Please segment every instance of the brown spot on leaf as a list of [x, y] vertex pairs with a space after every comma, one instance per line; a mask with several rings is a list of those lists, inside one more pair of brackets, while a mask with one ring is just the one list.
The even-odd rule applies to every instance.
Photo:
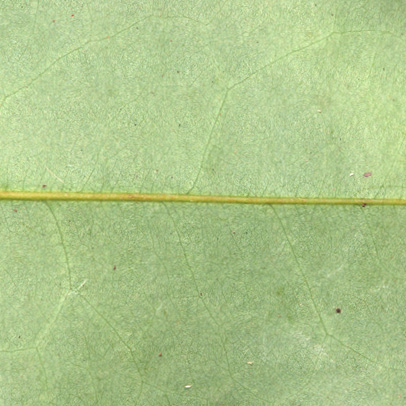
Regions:
[[336, 308], [336, 313], [341, 313], [341, 309], [340, 308]]
[[369, 177], [373, 175], [372, 174], [371, 172], [367, 172], [366, 173], [365, 172], [363, 176], [365, 177]]

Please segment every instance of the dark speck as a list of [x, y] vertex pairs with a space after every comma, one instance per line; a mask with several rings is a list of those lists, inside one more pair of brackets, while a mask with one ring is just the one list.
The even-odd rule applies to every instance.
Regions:
[[340, 308], [336, 308], [336, 313], [341, 313], [341, 309]]
[[366, 205], [366, 203], [362, 203], [362, 207], [365, 207]]

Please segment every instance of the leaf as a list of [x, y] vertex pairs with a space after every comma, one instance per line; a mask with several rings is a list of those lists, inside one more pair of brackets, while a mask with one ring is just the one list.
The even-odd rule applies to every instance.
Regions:
[[[1, 4], [0, 43], [0, 176], [2, 223], [0, 234], [1, 315], [0, 348], [1, 403], [5, 405], [166, 405], [319, 405], [402, 404], [405, 391], [404, 245], [406, 241], [404, 172], [405, 29], [406, 6], [400, 1], [327, 0], [323, 2], [213, 1], [18, 2], [7, 0]], [[69, 193], [143, 193], [327, 199], [323, 205], [271, 205], [161, 202], [63, 201], [40, 200], [31, 193], [40, 191], [48, 199], [53, 192]], [[334, 198], [400, 200], [400, 205], [333, 205]], [[20, 192], [32, 201], [10, 200], [6, 191]]]

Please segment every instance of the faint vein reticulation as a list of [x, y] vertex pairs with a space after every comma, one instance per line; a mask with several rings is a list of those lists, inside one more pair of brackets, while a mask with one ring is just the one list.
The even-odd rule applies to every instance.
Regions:
[[207, 157], [208, 152], [210, 144], [212, 140], [214, 131], [223, 110], [228, 95], [230, 91], [234, 89], [241, 84], [252, 78], [260, 72], [271, 66], [285, 58], [295, 53], [299, 52], [316, 44], [323, 41], [331, 36], [333, 34], [328, 34], [330, 35], [324, 37], [305, 46], [291, 51], [268, 63], [264, 65], [247, 76], [243, 79], [235, 83], [226, 89], [226, 90], [214, 121], [208, 136], [201, 160], [197, 174], [191, 186], [187, 192], [188, 194], [193, 190], [197, 183], [199, 179], [201, 174], [202, 168]]
[[152, 17], [153, 16], [147, 16], [131, 24], [116, 32], [111, 35], [96, 39], [91, 39], [86, 41], [82, 44], [61, 55], [49, 64], [38, 74], [32, 78], [26, 83], [24, 85], [9, 93], [4, 95], [1, 101], [0, 106], [0, 110], [6, 101], [6, 100], [17, 94], [22, 90], [30, 86], [39, 79], [54, 66], [59, 62], [64, 59], [68, 56], [82, 49], [87, 45], [91, 43], [100, 42], [114, 37], [130, 29], [136, 25]]
[[[151, 228], [148, 229], [150, 235], [150, 239], [154, 253], [158, 259], [165, 271], [166, 276], [168, 284], [169, 286], [171, 282], [171, 281], [169, 272], [165, 262], [161, 257], [159, 254], [157, 248], [156, 250], [154, 239]], [[169, 295], [169, 300], [181, 320], [183, 318], [182, 313], [179, 309], [177, 305], [173, 300], [171, 295]]]
[[209, 148], [212, 140], [213, 134], [220, 117], [224, 107], [227, 97], [228, 93], [230, 89], [227, 89], [224, 95], [216, 116], [210, 131], [203, 151], [202, 158], [200, 162], [198, 171], [196, 176], [192, 184], [192, 185], [186, 193], [187, 194], [189, 194], [194, 188], [196, 184], [199, 179], [202, 169], [204, 163], [206, 159]]
[[309, 284], [304, 272], [294, 250], [288, 234], [284, 226], [282, 221], [277, 213], [275, 208], [272, 205], [271, 208], [275, 214], [281, 226], [287, 241], [290, 247], [293, 256], [296, 262], [304, 280], [311, 300], [314, 308], [317, 314], [321, 324], [325, 333], [325, 337], [330, 337], [342, 346], [348, 349], [363, 358], [374, 364], [386, 369], [400, 371], [404, 372], [405, 370], [400, 368], [392, 367], [371, 358], [355, 349], [338, 338], [332, 334], [328, 332], [327, 328], [322, 317], [320, 312], [317, 307]]
[[142, 375], [138, 364], [135, 356], [133, 348], [127, 343], [118, 331], [110, 321], [82, 294], [79, 294], [82, 300], [101, 318], [116, 336], [121, 343], [126, 347], [129, 352], [135, 366], [140, 377], [140, 391], [138, 397], [140, 397], [142, 393], [144, 382], [142, 379]]
[[54, 219], [60, 238], [61, 244], [65, 255], [65, 259], [68, 273], [69, 289], [72, 290], [72, 279], [71, 270], [68, 253], [67, 254], [66, 246], [62, 232], [58, 221], [51, 206], [48, 202], [45, 202], [45, 203]]
[[44, 375], [46, 388], [46, 390], [49, 394], [49, 389], [48, 378], [44, 362], [43, 361], [41, 354], [38, 348], [39, 347], [36, 347], [36, 351], [39, 361], [42, 371]]
[[339, 32], [334, 31], [319, 39], [308, 44], [290, 51], [267, 63], [257, 69], [242, 79], [236, 82], [227, 88], [211, 128], [207, 137], [206, 145], [204, 147], [197, 173], [193, 181], [191, 186], [186, 193], [189, 194], [195, 187], [200, 177], [205, 160], [206, 161], [210, 144], [212, 142], [214, 131], [224, 107], [227, 98], [230, 92], [237, 87], [278, 62], [296, 53], [301, 52], [336, 35], [341, 35], [361, 33], [379, 33], [383, 35], [390, 35], [403, 40], [404, 39], [389, 31], [359, 30], [355, 30], [351, 31]]
[[[222, 324], [218, 322], [209, 308], [204, 298], [200, 296], [200, 292], [193, 269], [189, 261], [187, 256], [185, 247], [184, 247], [180, 233], [176, 225], [176, 222], [166, 205], [164, 205], [169, 217], [173, 223], [175, 231], [177, 235], [180, 247], [181, 247], [185, 260], [187, 266], [191, 274], [195, 287], [197, 294], [197, 298], [201, 299], [206, 310], [210, 317], [214, 322], [219, 330], [223, 330]], [[232, 381], [254, 396], [256, 398], [264, 402], [269, 404], [269, 400], [263, 398], [259, 396], [254, 392], [236, 379], [232, 373], [227, 351], [225, 344], [222, 337], [220, 335], [220, 340], [225, 356], [227, 367], [227, 371]]]
[[164, 205], [169, 217], [173, 223], [174, 229], [177, 235], [180, 247], [182, 251], [185, 261], [186, 264], [190, 272], [195, 288], [197, 295], [196, 297], [201, 299], [206, 310], [213, 321], [219, 328], [220, 324], [217, 320], [216, 320], [211, 311], [208, 307], [204, 298], [200, 296], [200, 290], [196, 280], [195, 274], [193, 268], [189, 262], [184, 245], [183, 244], [181, 236], [174, 219], [167, 206], [165, 205]]
[[371, 358], [360, 352], [344, 342], [333, 335], [329, 333], [328, 336], [332, 338], [334, 340], [340, 345], [361, 357], [374, 364], [380, 367], [388, 370], [392, 370], [400, 372], [405, 372], [406, 370], [402, 368], [398, 368], [390, 366], [387, 365], [377, 360], [375, 360]]
[[284, 226], [282, 221], [277, 213], [276, 209], [272, 205], [271, 207], [280, 225], [285, 236], [289, 246], [294, 259], [303, 278], [305, 282], [312, 304], [317, 315], [320, 321], [322, 327], [326, 335], [330, 335], [327, 329], [323, 319], [317, 307], [308, 281], [300, 263], [296, 255], [296, 253], [291, 242], [288, 234]]
[[62, 311], [65, 302], [69, 294], [69, 291], [63, 295], [60, 299], [58, 304], [53, 314], [48, 322], [42, 330], [37, 336], [35, 340], [35, 345], [37, 349], [41, 347], [44, 344], [49, 332], [56, 323], [58, 318]]

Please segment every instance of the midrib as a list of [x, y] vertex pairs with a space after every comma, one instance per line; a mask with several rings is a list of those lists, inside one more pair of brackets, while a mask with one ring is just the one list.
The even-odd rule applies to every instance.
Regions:
[[55, 192], [43, 191], [39, 192], [17, 191], [0, 191], [0, 200], [50, 201], [91, 201], [144, 202], [164, 202], [197, 203], [232, 204], [245, 204], [262, 205], [266, 204], [279, 205], [372, 205], [399, 206], [406, 205], [406, 199], [382, 198], [377, 199], [365, 198], [335, 198], [293, 197], [248, 197], [238, 196], [204, 195], [170, 194], [128, 193], [92, 193], [70, 192]]

